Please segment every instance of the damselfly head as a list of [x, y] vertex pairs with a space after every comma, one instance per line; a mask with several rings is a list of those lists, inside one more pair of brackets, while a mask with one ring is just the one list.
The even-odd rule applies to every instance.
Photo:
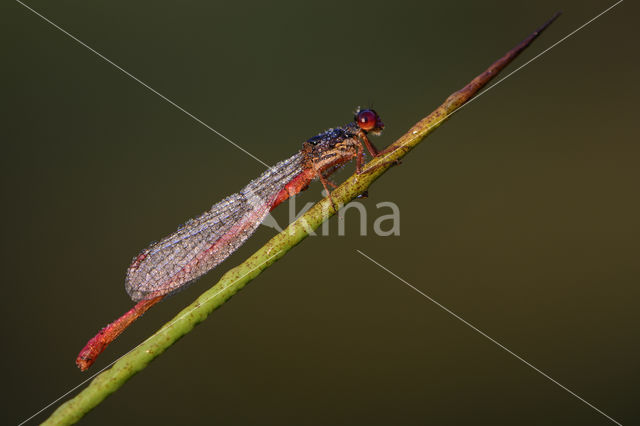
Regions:
[[372, 109], [366, 109], [360, 110], [359, 108], [356, 112], [354, 119], [357, 124], [362, 130], [366, 132], [370, 132], [376, 135], [380, 133], [384, 129], [384, 124], [381, 120], [378, 114]]

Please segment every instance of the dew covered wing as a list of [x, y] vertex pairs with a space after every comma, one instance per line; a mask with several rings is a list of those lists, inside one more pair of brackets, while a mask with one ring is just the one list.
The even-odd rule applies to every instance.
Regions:
[[218, 265], [246, 241], [264, 219], [277, 195], [291, 179], [302, 171], [304, 157], [301, 152], [286, 160], [282, 161], [269, 169], [239, 192], [228, 197], [212, 206], [210, 210], [187, 222], [174, 233], [151, 245], [140, 253], [133, 261], [127, 272], [125, 283], [126, 291], [134, 301], [138, 301], [172, 293], [187, 285]]

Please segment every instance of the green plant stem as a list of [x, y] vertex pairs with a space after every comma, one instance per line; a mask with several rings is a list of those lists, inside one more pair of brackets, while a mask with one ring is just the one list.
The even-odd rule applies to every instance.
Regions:
[[[336, 212], [330, 200], [326, 197], [271, 240], [240, 265], [228, 271], [213, 287], [206, 291], [168, 323], [142, 343], [121, 358], [109, 369], [98, 375], [89, 386], [72, 399], [60, 406], [44, 424], [72, 424], [121, 386], [132, 376], [143, 369], [155, 358], [207, 317], [210, 313], [220, 306], [268, 267], [305, 238]], [[404, 156], [481, 89], [534, 40], [559, 14], [555, 14], [553, 18], [502, 57], [463, 88], [449, 96], [441, 106], [416, 124], [406, 133], [366, 165], [362, 173], [353, 175], [331, 193], [333, 202], [340, 206], [349, 202], [367, 190], [371, 184]]]

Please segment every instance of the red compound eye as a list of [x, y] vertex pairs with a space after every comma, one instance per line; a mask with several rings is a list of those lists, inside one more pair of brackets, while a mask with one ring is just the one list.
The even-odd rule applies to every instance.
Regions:
[[369, 131], [375, 128], [377, 124], [378, 120], [378, 116], [376, 112], [372, 110], [361, 110], [356, 116], [356, 121], [360, 128], [365, 131]]

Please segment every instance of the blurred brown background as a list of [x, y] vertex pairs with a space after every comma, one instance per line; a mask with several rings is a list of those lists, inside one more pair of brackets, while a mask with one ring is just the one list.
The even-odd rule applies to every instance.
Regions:
[[[640, 216], [639, 196], [637, 8], [628, 0], [465, 108], [373, 186], [368, 200], [369, 236], [359, 236], [356, 211], [347, 217], [347, 235], [307, 239], [85, 418], [86, 424], [498, 424], [612, 424], [609, 420], [356, 253], [363, 251], [623, 424], [638, 423], [640, 361], [638, 297]], [[17, 424], [89, 376], [74, 367], [75, 354], [97, 330], [132, 306], [123, 288], [125, 268], [140, 249], [259, 175], [264, 167], [17, 3], [3, 4], [3, 92], [2, 219], [4, 423]], [[376, 145], [385, 146], [560, 9], [565, 14], [506, 71], [513, 70], [609, 6], [614, 1], [462, 2], [255, 2], [31, 2], [32, 7], [269, 164], [290, 156], [307, 137], [350, 120], [354, 107], [373, 103], [388, 127]], [[150, 311], [102, 355], [94, 372], [135, 346], [274, 234], [263, 226], [232, 258], [190, 288]], [[401, 236], [375, 237], [371, 227], [381, 201], [393, 201], [401, 208]], [[315, 184], [296, 204], [319, 199], [321, 185]], [[283, 223], [289, 214], [285, 205], [275, 216]], [[353, 165], [335, 178], [342, 181], [353, 169]], [[45, 420], [52, 408], [32, 421]]]

